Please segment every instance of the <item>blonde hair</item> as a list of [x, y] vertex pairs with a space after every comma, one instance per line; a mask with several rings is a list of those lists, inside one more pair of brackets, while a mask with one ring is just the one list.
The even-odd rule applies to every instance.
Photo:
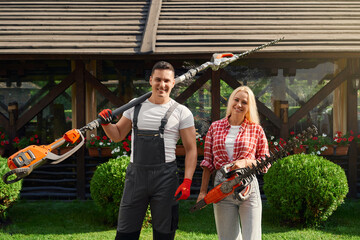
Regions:
[[260, 123], [259, 116], [257, 108], [255, 96], [251, 89], [249, 87], [245, 86], [241, 86], [237, 88], [236, 88], [231, 94], [228, 100], [227, 108], [226, 112], [226, 116], [227, 118], [231, 115], [232, 105], [231, 103], [233, 102], [235, 96], [239, 91], [243, 91], [247, 93], [248, 95], [248, 101], [249, 109], [245, 116], [246, 119], [251, 122], [259, 124]]

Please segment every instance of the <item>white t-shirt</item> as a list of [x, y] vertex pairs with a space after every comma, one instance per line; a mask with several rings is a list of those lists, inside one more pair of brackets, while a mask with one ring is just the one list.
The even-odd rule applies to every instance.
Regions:
[[[187, 128], [194, 126], [194, 118], [192, 112], [188, 108], [183, 105], [179, 104], [173, 112], [168, 120], [167, 124], [165, 126], [164, 134], [165, 156], [165, 162], [171, 162], [176, 160], [175, 152], [176, 144], [180, 136], [179, 130]], [[143, 102], [138, 116], [138, 129], [143, 130], [158, 130], [161, 124], [161, 120], [165, 115], [168, 110], [175, 102], [172, 98], [168, 103], [164, 104], [157, 104], [151, 103], [148, 99]], [[134, 106], [124, 112], [123, 116], [133, 121], [134, 111]], [[133, 141], [134, 140], [133, 131], [132, 133], [132, 146], [134, 146]], [[131, 162], [133, 162], [133, 150], [131, 156]]]
[[240, 126], [231, 126], [228, 135], [226, 136], [225, 143], [226, 151], [227, 151], [230, 161], [233, 161], [234, 147], [235, 142], [240, 128]]

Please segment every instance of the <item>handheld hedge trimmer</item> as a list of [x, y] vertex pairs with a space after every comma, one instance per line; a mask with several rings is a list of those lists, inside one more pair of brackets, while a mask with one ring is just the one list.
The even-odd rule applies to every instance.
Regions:
[[[67, 132], [59, 139], [48, 145], [42, 145], [40, 146], [32, 145], [18, 151], [8, 158], [8, 167], [12, 170], [3, 175], [3, 181], [8, 184], [16, 182], [27, 176], [36, 168], [47, 162], [47, 160], [51, 160], [50, 164], [56, 164], [66, 159], [74, 153], [83, 145], [85, 141], [83, 136], [86, 131], [95, 129], [103, 123], [101, 117], [89, 123], [85, 126], [79, 129], [73, 129]], [[215, 71], [226, 66], [231, 63], [239, 59], [264, 48], [275, 44], [284, 38], [281, 38], [258, 47], [240, 54], [233, 54], [229, 53], [223, 54], [213, 54], [212, 61], [209, 61], [195, 68], [190, 70], [182, 75], [175, 78], [175, 83], [177, 83], [191, 79], [199, 72], [211, 67]], [[149, 92], [136, 99], [116, 109], [112, 113], [115, 118], [126, 110], [138, 104], [143, 102], [151, 96], [151, 92]], [[74, 144], [80, 139], [82, 140], [71, 150], [63, 155], [58, 155], [51, 152], [53, 150], [67, 142]], [[16, 178], [12, 180], [8, 180], [9, 177], [15, 173]]]
[[263, 170], [267, 168], [278, 159], [286, 156], [291, 150], [302, 142], [307, 140], [318, 134], [316, 126], [313, 126], [308, 128], [308, 129], [287, 142], [287, 143], [282, 146], [280, 144], [277, 149], [270, 153], [270, 156], [266, 156], [262, 161], [257, 161], [256, 165], [253, 164], [252, 167], [249, 167], [238, 169], [231, 171], [224, 171], [223, 175], [228, 178], [227, 180], [210, 190], [205, 197], [190, 208], [190, 212], [193, 212], [202, 208], [209, 204], [218, 202], [225, 198], [233, 193], [235, 194], [235, 197], [239, 198], [239, 194], [249, 185], [256, 174], [260, 174]]

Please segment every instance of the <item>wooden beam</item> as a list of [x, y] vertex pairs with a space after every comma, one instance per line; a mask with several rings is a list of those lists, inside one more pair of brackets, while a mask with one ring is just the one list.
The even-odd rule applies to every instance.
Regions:
[[220, 100], [219, 102], [220, 96], [220, 71], [212, 71], [211, 78], [211, 121], [213, 122], [220, 119]]
[[140, 49], [140, 53], [151, 53], [155, 52], [156, 39], [158, 23], [162, 4], [162, 0], [151, 0], [150, 7], [148, 13], [147, 20], [145, 26], [142, 42]]
[[0, 121], [1, 127], [2, 125], [4, 129], [8, 129], [9, 127], [9, 120], [5, 115], [0, 112]]
[[43, 87], [32, 96], [24, 105], [20, 107], [19, 111], [20, 113], [27, 109], [30, 105], [36, 101], [36, 99], [38, 99], [45, 93], [54, 87], [54, 82], [52, 81], [53, 82], [49, 82]]
[[211, 77], [211, 69], [207, 69], [202, 76], [201, 76], [194, 82], [183, 92], [177, 97], [175, 99], [177, 102], [182, 103], [183, 103], [190, 97], [207, 82]]
[[2, 102], [0, 102], [0, 108], [1, 108], [5, 111], [7, 112], [8, 110], [8, 106], [6, 105]]
[[[81, 61], [76, 61], [75, 75], [76, 83], [76, 127], [79, 128], [85, 125], [86, 116], [85, 111], [85, 80], [84, 73], [86, 72], [84, 63]], [[85, 160], [84, 156], [85, 150], [85, 146], [83, 146], [76, 152], [77, 175], [77, 197], [82, 200], [85, 200], [86, 195], [85, 192], [86, 183], [85, 166]]]
[[220, 78], [228, 84], [228, 85], [234, 89], [237, 89], [235, 88], [239, 87], [243, 85], [240, 83], [229, 74], [228, 73], [228, 72], [223, 69], [218, 70], [220, 71]]
[[91, 74], [89, 72], [85, 70], [84, 75], [85, 81], [90, 83], [96, 90], [113, 104], [118, 107], [124, 104], [126, 104], [122, 101], [105, 86], [96, 78]]
[[303, 117], [316, 106], [323, 100], [333, 91], [343, 82], [348, 78], [349, 74], [348, 69], [346, 68], [342, 71], [319, 91], [307, 102], [297, 111], [289, 118], [289, 125], [290, 127], [295, 125]]
[[61, 94], [74, 83], [75, 79], [75, 74], [73, 71], [70, 75], [65, 78], [62, 82], [57, 85], [44, 97], [33, 107], [26, 112], [20, 117], [16, 123], [16, 131], [17, 131], [21, 128], [33, 118], [41, 111], [51, 103], [53, 102], [55, 98], [59, 96]]
[[282, 125], [281, 119], [275, 115], [273, 111], [271, 110], [265, 105], [257, 99], [256, 100], [257, 106], [259, 113], [263, 115], [272, 123], [278, 128], [281, 129]]

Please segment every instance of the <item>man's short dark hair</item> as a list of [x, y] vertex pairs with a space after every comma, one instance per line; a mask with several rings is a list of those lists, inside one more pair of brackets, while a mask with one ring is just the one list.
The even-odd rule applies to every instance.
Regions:
[[174, 67], [169, 63], [165, 61], [160, 61], [156, 63], [155, 64], [152, 69], [152, 73], [150, 74], [153, 74], [156, 69], [165, 70], [167, 69], [170, 70], [175, 73]]

